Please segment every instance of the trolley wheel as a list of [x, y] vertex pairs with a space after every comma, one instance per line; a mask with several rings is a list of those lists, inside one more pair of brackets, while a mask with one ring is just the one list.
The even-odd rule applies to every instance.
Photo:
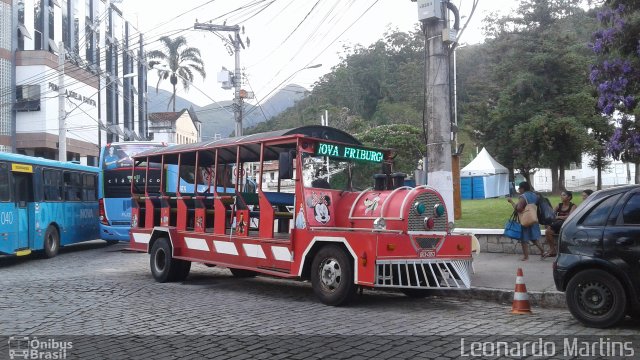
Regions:
[[189, 275], [192, 262], [190, 261], [180, 260], [174, 259], [174, 261], [178, 262], [178, 266], [175, 275], [173, 279], [175, 281], [181, 281], [185, 280], [188, 276]]
[[150, 257], [150, 266], [152, 274], [155, 280], [160, 283], [178, 281], [184, 280], [188, 276], [192, 262], [173, 258], [172, 255], [172, 249], [169, 240], [166, 238], [160, 238], [152, 246]]
[[234, 277], [239, 278], [249, 278], [254, 277], [258, 274], [254, 271], [234, 268], [229, 268], [229, 269]]
[[51, 258], [55, 257], [58, 253], [60, 248], [60, 237], [57, 229], [53, 225], [49, 225], [45, 232], [44, 239], [44, 258]]
[[602, 328], [613, 326], [624, 318], [626, 311], [627, 301], [624, 290], [620, 282], [612, 275], [604, 271], [595, 269], [578, 272], [569, 282], [566, 291], [566, 299], [567, 305], [571, 313], [577, 320], [586, 325], [591, 327]]
[[411, 298], [424, 298], [432, 295], [433, 291], [429, 289], [421, 289], [407, 288], [403, 288], [399, 290], [405, 295]]
[[354, 281], [353, 263], [346, 253], [339, 247], [335, 245], [327, 245], [320, 249], [314, 258], [312, 263], [311, 280], [313, 289], [315, 294], [321, 302], [327, 305], [338, 306], [348, 304], [354, 297], [357, 291], [357, 287]]

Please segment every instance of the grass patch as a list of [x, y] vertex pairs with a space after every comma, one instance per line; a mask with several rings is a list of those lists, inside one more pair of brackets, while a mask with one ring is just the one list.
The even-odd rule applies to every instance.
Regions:
[[[513, 210], [506, 197], [477, 200], [462, 200], [462, 218], [455, 221], [455, 228], [474, 228], [497, 229], [502, 229], [504, 225], [513, 212]], [[560, 202], [560, 195], [554, 195], [542, 194], [549, 199], [554, 208]], [[574, 192], [572, 202], [578, 206], [582, 201], [580, 194]], [[514, 198], [514, 202], [518, 198]]]

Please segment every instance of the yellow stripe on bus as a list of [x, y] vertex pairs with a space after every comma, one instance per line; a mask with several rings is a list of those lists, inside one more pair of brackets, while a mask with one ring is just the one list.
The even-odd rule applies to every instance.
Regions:
[[13, 163], [12, 166], [12, 171], [19, 172], [33, 173], [33, 170], [32, 165], [20, 164]]

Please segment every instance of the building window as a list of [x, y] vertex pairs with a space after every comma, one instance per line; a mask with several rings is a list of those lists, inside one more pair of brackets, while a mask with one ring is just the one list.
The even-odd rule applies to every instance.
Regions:
[[79, 55], [80, 30], [79, 6], [78, 0], [73, 0], [73, 19], [74, 23], [73, 44], [72, 50], [75, 54]]
[[[65, 44], [65, 47], [68, 48], [71, 44], [71, 37], [69, 23], [70, 15], [70, 11], [69, 0], [62, 0], [61, 13], [62, 11], [62, 40]], [[51, 32], [49, 37], [52, 37]]]
[[94, 55], [93, 28], [92, 30], [94, 16], [93, 15], [93, 9], [91, 0], [85, 0], [85, 33], [86, 55], [86, 60], [90, 63], [94, 63]]
[[34, 48], [36, 50], [41, 50], [44, 48], [43, 45], [44, 19], [43, 12], [43, 0], [34, 0], [34, 43], [35, 41]]
[[48, 15], [48, 28], [49, 32], [48, 51], [52, 52], [52, 53], [56, 51], [55, 38], [54, 39], [55, 29], [54, 3], [53, 0], [49, 0], [48, 3], [47, 9]]
[[40, 89], [40, 85], [17, 85], [16, 88], [16, 100], [15, 111], [40, 111], [41, 103], [40, 99], [41, 97]]

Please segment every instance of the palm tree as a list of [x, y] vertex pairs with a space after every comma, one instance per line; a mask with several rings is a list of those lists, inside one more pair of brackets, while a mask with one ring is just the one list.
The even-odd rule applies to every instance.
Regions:
[[176, 97], [176, 87], [179, 77], [182, 81], [183, 88], [188, 91], [190, 82], [194, 80], [194, 71], [200, 74], [204, 80], [206, 76], [199, 49], [187, 46], [186, 40], [182, 35], [172, 40], [169, 36], [164, 36], [159, 39], [165, 49], [163, 50], [156, 50], [149, 52], [148, 56], [152, 59], [149, 63], [149, 66], [152, 70], [155, 65], [163, 64], [167, 67], [163, 69], [157, 69], [159, 78], [156, 90], [157, 92], [160, 81], [169, 79], [173, 87], [173, 94], [168, 103], [167, 110], [173, 100], [173, 112], [177, 111], [175, 103]]

